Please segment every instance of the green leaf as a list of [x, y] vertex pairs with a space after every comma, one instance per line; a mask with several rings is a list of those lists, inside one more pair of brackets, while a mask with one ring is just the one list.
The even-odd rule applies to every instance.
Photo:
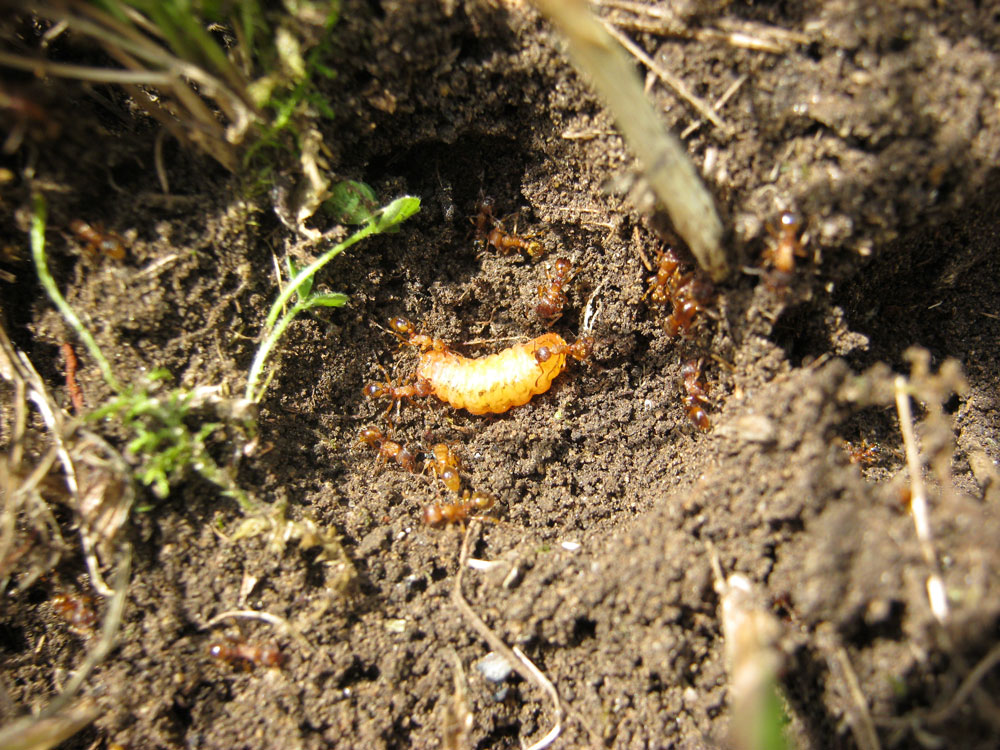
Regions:
[[323, 204], [324, 211], [339, 223], [357, 225], [364, 224], [372, 219], [377, 203], [377, 197], [373, 189], [365, 183], [351, 180], [345, 180], [332, 187], [330, 196]]
[[[303, 279], [299, 285], [295, 288], [295, 293], [300, 301], [305, 301], [309, 296], [311, 292], [314, 278], [310, 276]], [[286, 256], [286, 264], [290, 279], [294, 279], [301, 269], [290, 256]]]
[[311, 297], [309, 301], [311, 306], [336, 307], [340, 307], [345, 305], [349, 299], [347, 295], [340, 293], [327, 293], [325, 294], [318, 294]]
[[336, 78], [337, 74], [336, 70], [319, 62], [314, 61], [312, 64], [314, 71], [327, 78], [332, 79]]
[[307, 94], [306, 99], [314, 108], [318, 110], [321, 116], [331, 120], [336, 118], [336, 113], [323, 97], [319, 94]]
[[419, 211], [420, 207], [420, 198], [412, 196], [404, 196], [395, 200], [386, 206], [373, 217], [376, 232], [385, 231], [399, 224]]

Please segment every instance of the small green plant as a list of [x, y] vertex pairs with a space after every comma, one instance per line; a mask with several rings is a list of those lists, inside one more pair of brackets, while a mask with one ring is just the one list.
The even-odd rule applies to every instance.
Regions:
[[343, 180], [332, 187], [329, 196], [322, 205], [323, 211], [335, 222], [343, 224], [360, 225], [370, 221], [374, 215], [377, 204], [377, 197], [373, 189], [365, 183], [351, 180]]
[[[0, 37], [0, 42], [9, 42], [9, 49], [0, 49], [0, 65], [33, 73], [120, 86], [136, 106], [158, 122], [181, 143], [195, 146], [234, 173], [260, 148], [278, 148], [260, 167], [267, 171], [297, 148], [284, 134], [288, 131], [297, 141], [306, 124], [318, 117], [333, 117], [333, 112], [316, 85], [320, 79], [332, 79], [336, 72], [323, 62], [330, 56], [333, 29], [340, 16], [339, 0], [300, 0], [284, 3], [281, 9], [266, 8], [260, 0], [232, 2], [177, 0], [41, 0], [25, 5], [25, 11], [39, 28], [66, 28], [71, 40], [88, 39], [100, 46], [113, 62], [99, 66], [50, 59], [42, 36], [36, 54], [24, 53], [24, 39]], [[249, 151], [240, 151], [243, 143], [249, 144]], [[89, 60], [89, 52], [79, 56]]]
[[[275, 345], [289, 325], [299, 314], [315, 307], [338, 307], [344, 305], [348, 298], [342, 293], [313, 294], [312, 290], [315, 274], [342, 252], [366, 237], [391, 230], [418, 211], [420, 206], [419, 197], [405, 196], [393, 201], [370, 215], [363, 227], [345, 240], [324, 253], [316, 261], [296, 272], [294, 265], [289, 262], [290, 279], [273, 304], [265, 322], [262, 342], [257, 351], [249, 372], [245, 396], [247, 400], [256, 403], [264, 396], [270, 378], [261, 383], [265, 364]], [[293, 305], [285, 308], [294, 299]]]
[[[31, 233], [31, 248], [39, 279], [45, 291], [97, 363], [108, 386], [116, 395], [87, 417], [92, 420], [115, 419], [132, 435], [126, 449], [140, 465], [135, 476], [160, 498], [167, 497], [171, 485], [191, 469], [220, 488], [223, 494], [236, 500], [246, 512], [256, 512], [260, 507], [210, 455], [206, 444], [212, 434], [226, 425], [226, 421], [203, 421], [200, 414], [208, 408], [233, 416], [234, 410], [246, 405], [227, 403], [212, 387], [163, 389], [163, 381], [170, 376], [165, 370], [156, 370], [137, 386], [122, 386], [114, 376], [110, 364], [93, 337], [60, 292], [49, 270], [45, 251], [46, 203], [41, 193], [34, 194]], [[316, 307], [340, 307], [348, 301], [343, 293], [318, 293], [313, 290], [316, 273], [342, 252], [368, 236], [390, 231], [419, 210], [420, 202], [416, 197], [404, 196], [369, 214], [363, 227], [301, 270], [287, 260], [290, 280], [274, 302], [265, 323], [263, 339], [252, 364], [246, 390], [246, 402], [260, 402], [270, 379], [260, 382], [267, 360], [288, 325], [300, 314]]]
[[45, 253], [45, 230], [47, 218], [47, 205], [41, 192], [33, 195], [33, 210], [30, 234], [30, 239], [33, 261], [36, 267], [36, 271], [43, 288], [63, 317], [84, 344], [97, 363], [105, 381], [112, 390], [119, 391], [120, 387], [114, 376], [110, 366], [93, 337], [60, 292], [49, 270]]
[[171, 376], [165, 369], [158, 369], [153, 371], [139, 387], [122, 389], [117, 395], [89, 415], [88, 419], [96, 421], [115, 418], [133, 435], [126, 448], [127, 453], [140, 463], [135, 476], [161, 499], [168, 496], [171, 485], [191, 469], [218, 487], [223, 495], [235, 499], [245, 512], [259, 511], [258, 506], [215, 461], [208, 452], [207, 441], [211, 435], [225, 426], [223, 422], [198, 422], [196, 411], [215, 398], [214, 388], [190, 389], [176, 388], [160, 393], [161, 384]]
[[138, 387], [123, 387], [113, 375], [110, 364], [93, 337], [60, 292], [49, 270], [45, 250], [46, 202], [39, 192], [33, 196], [33, 211], [30, 237], [32, 254], [38, 276], [45, 291], [97, 363], [107, 385], [115, 394], [105, 405], [87, 416], [93, 420], [116, 418], [132, 436], [127, 449], [139, 463], [137, 478], [150, 487], [158, 497], [166, 497], [171, 483], [191, 469], [218, 486], [224, 495], [234, 498], [246, 512], [255, 511], [259, 507], [213, 459], [207, 450], [206, 442], [210, 435], [224, 425], [220, 422], [198, 423], [196, 411], [208, 405], [218, 407], [221, 401], [214, 388], [176, 389], [160, 394], [161, 382], [170, 375], [164, 370], [156, 370]]

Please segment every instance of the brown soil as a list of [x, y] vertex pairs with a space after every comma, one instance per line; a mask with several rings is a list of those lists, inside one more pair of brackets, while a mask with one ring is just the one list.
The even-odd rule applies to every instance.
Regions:
[[[703, 124], [684, 141], [722, 207], [737, 272], [716, 290], [691, 338], [669, 338], [644, 292], [661, 241], [618, 186], [633, 169], [608, 115], [564, 60], [557, 37], [533, 11], [496, 2], [345, 2], [326, 139], [339, 175], [367, 181], [384, 198], [419, 195], [423, 210], [396, 233], [365, 241], [334, 262], [320, 284], [350, 294], [350, 306], [309, 314], [291, 325], [259, 415], [260, 449], [237, 463], [239, 484], [340, 534], [356, 575], [349, 587], [310, 551], [275, 549], [264, 535], [227, 542], [245, 518], [214, 486], [191, 476], [160, 503], [146, 491], [124, 535], [134, 544], [133, 570], [119, 643], [83, 687], [102, 713], [64, 747], [198, 748], [441, 747], [451, 724], [457, 658], [464, 669], [472, 748], [515, 748], [539, 740], [554, 720], [550, 701], [518, 676], [490, 684], [476, 666], [491, 649], [451, 602], [463, 532], [423, 526], [422, 507], [445, 496], [435, 481], [379, 462], [356, 438], [362, 426], [386, 424], [360, 391], [384, 368], [403, 379], [416, 359], [380, 326], [397, 314], [475, 356], [545, 332], [533, 310], [548, 262], [566, 256], [576, 267], [566, 312], [551, 328], [572, 341], [588, 298], [596, 292], [593, 357], [568, 367], [548, 392], [501, 416], [474, 417], [436, 402], [401, 408], [392, 437], [413, 447], [449, 441], [463, 458], [466, 486], [496, 496], [495, 523], [476, 524], [472, 556], [500, 565], [464, 573], [464, 596], [505, 643], [518, 646], [554, 684], [567, 711], [556, 747], [710, 747], [729, 743], [728, 675], [711, 560], [759, 585], [763, 607], [781, 622], [782, 694], [794, 744], [804, 748], [854, 747], [866, 734], [848, 663], [883, 747], [996, 747], [998, 676], [987, 672], [970, 695], [949, 707], [961, 683], [996, 643], [1000, 621], [1000, 505], [987, 470], [999, 456], [1000, 226], [995, 165], [1000, 146], [999, 10], [990, 2], [675, 2], [689, 29], [756, 23], [807, 33], [812, 41], [778, 54], [704, 40], [632, 32], [642, 46], [710, 103], [744, 75], [745, 81], [720, 112], [731, 133]], [[55, 141], [38, 134], [3, 164], [19, 175], [30, 158], [50, 200], [49, 250], [56, 279], [126, 383], [163, 366], [183, 385], [221, 385], [240, 393], [275, 286], [271, 257], [296, 243], [264, 200], [253, 201], [211, 162], [166, 144], [171, 196], [159, 194], [152, 164], [153, 131], [124, 122], [73, 86], [51, 84], [46, 105], [61, 129]], [[954, 423], [953, 490], [930, 481], [930, 523], [950, 606], [946, 625], [934, 619], [925, 587], [928, 569], [903, 498], [909, 483], [892, 399], [851, 395], [890, 383], [876, 362], [907, 374], [903, 352], [913, 344], [962, 363], [969, 391], [944, 403]], [[7, 717], [52, 698], [95, 638], [72, 631], [51, 605], [55, 591], [90, 592], [83, 559], [68, 552], [57, 571], [0, 608], [0, 647]], [[0, 290], [7, 331], [66, 402], [58, 346], [68, 335], [25, 261], [7, 254]], [[549, 250], [541, 261], [476, 249], [470, 222], [482, 193]], [[809, 255], [787, 281], [760, 272], [766, 221], [793, 207], [806, 221]], [[283, 668], [238, 669], [207, 654], [226, 635], [282, 647]], [[129, 240], [125, 261], [85, 256], [66, 228], [77, 216], [103, 223]], [[702, 434], [684, 414], [681, 365], [702, 358], [714, 429]], [[27, 187], [18, 180], [3, 187], [2, 243], [26, 259]], [[256, 608], [291, 621], [304, 641], [252, 620], [201, 629], [214, 615], [231, 608]], [[649, 92], [676, 133], [692, 123], [692, 109], [655, 81]], [[110, 395], [82, 348], [80, 382], [90, 408]], [[872, 462], [852, 464], [843, 441], [880, 446]]]

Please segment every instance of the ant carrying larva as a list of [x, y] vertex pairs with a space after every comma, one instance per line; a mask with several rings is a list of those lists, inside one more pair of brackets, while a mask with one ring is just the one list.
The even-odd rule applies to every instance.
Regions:
[[570, 345], [558, 334], [548, 333], [494, 354], [476, 358], [465, 357], [453, 351], [439, 340], [418, 333], [411, 322], [395, 317], [389, 324], [396, 335], [420, 350], [414, 383], [410, 385], [370, 384], [363, 390], [369, 398], [388, 397], [395, 400], [433, 395], [456, 409], [463, 408], [473, 414], [504, 413], [513, 407], [525, 404], [534, 396], [546, 392], [555, 378], [565, 369], [567, 355], [581, 361], [588, 356], [592, 342], [589, 337], [582, 337]]

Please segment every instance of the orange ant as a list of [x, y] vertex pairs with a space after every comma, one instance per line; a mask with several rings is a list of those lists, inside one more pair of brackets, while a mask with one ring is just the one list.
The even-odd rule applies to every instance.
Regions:
[[475, 234], [479, 242], [492, 247], [503, 255], [518, 251], [523, 251], [533, 259], [538, 257], [544, 253], [544, 247], [537, 241], [506, 233], [501, 226], [501, 222], [493, 216], [493, 202], [491, 198], [485, 197], [479, 203], [477, 216], [472, 220], [475, 227]]
[[848, 453], [849, 459], [851, 463], [866, 466], [872, 465], [878, 462], [881, 458], [882, 448], [876, 443], [869, 443], [866, 439], [862, 438], [858, 443], [852, 443], [844, 440], [844, 446]]
[[765, 249], [762, 256], [764, 262], [773, 268], [780, 281], [795, 271], [795, 257], [806, 257], [803, 237], [800, 233], [802, 226], [802, 218], [795, 212], [784, 212], [779, 216], [777, 228], [771, 221], [767, 223], [766, 228], [772, 240]]
[[487, 243], [501, 253], [505, 255], [515, 251], [522, 251], [532, 258], [536, 258], [544, 253], [544, 248], [538, 241], [519, 237], [515, 235], [505, 233], [498, 225], [490, 231], [486, 238]]
[[450, 491], [457, 494], [461, 487], [461, 478], [459, 473], [460, 465], [460, 459], [451, 447], [443, 443], [433, 445], [429, 457], [425, 462], [425, 470], [432, 469], [434, 473]]
[[413, 453], [405, 446], [388, 439], [382, 431], [375, 427], [367, 427], [362, 429], [359, 435], [359, 441], [378, 451], [378, 459], [381, 464], [393, 459], [402, 468], [412, 473], [416, 471], [416, 459]]
[[[390, 398], [389, 404], [382, 416], [386, 417], [395, 405], [400, 405], [403, 399], [411, 400], [428, 396], [432, 392], [426, 382], [419, 380], [409, 385], [393, 385], [387, 372], [379, 365], [380, 370], [385, 378], [385, 382], [374, 382], [366, 384], [362, 390], [363, 395], [369, 399]], [[430, 342], [444, 343], [422, 335], [414, 335], [410, 341], [406, 341], [402, 343], [414, 343], [413, 339], [426, 339]], [[412, 328], [412, 324], [401, 318], [394, 318], [390, 323], [403, 323]], [[429, 345], [428, 348], [436, 348]]]
[[571, 344], [563, 343], [555, 344], [551, 346], [541, 346], [536, 350], [534, 355], [537, 362], [541, 363], [545, 363], [552, 357], [556, 356], [567, 355], [579, 361], [589, 358], [593, 347], [593, 338], [589, 336], [582, 336]]
[[104, 254], [119, 262], [125, 258], [125, 250], [122, 238], [113, 232], [105, 232], [99, 224], [95, 227], [77, 218], [70, 223], [70, 229], [79, 240], [86, 243], [86, 251], [95, 256]]
[[444, 351], [449, 348], [446, 342], [440, 339], [433, 338], [424, 334], [417, 334], [415, 325], [405, 318], [399, 317], [394, 317], [389, 320], [390, 331], [405, 345], [411, 345], [423, 352], [432, 350], [439, 351]]
[[696, 278], [695, 274], [683, 274], [680, 269], [681, 263], [675, 252], [670, 247], [659, 252], [657, 261], [658, 265], [656, 275], [648, 278], [649, 287], [647, 294], [654, 302], [663, 306], [670, 305], [671, 311], [662, 324], [669, 338], [680, 333], [687, 336], [695, 323], [696, 316], [703, 310], [703, 303], [708, 291], [706, 284]]
[[422, 382], [418, 380], [415, 384], [395, 386], [388, 381], [383, 383], [368, 383], [363, 390], [363, 395], [371, 399], [387, 397], [394, 401], [430, 396], [431, 390]]
[[93, 606], [93, 601], [90, 597], [83, 595], [57, 594], [50, 599], [53, 610], [66, 620], [72, 630], [80, 634], [87, 635], [91, 634], [97, 622], [98, 618]]
[[493, 214], [493, 207], [494, 203], [493, 199], [487, 196], [482, 196], [477, 208], [477, 215], [471, 219], [475, 227], [475, 235], [480, 241], [484, 239], [489, 232], [492, 226], [497, 224]]
[[712, 427], [705, 408], [708, 404], [707, 395], [708, 386], [701, 380], [701, 362], [692, 360], [685, 363], [681, 370], [684, 386], [686, 392], [682, 399], [689, 420], [702, 431], [708, 431]]
[[665, 305], [671, 301], [674, 295], [678, 280], [682, 278], [679, 273], [680, 262], [672, 248], [668, 248], [659, 251], [657, 258], [657, 274], [646, 279], [649, 287], [646, 293], [656, 304]]
[[564, 306], [568, 303], [567, 297], [563, 289], [572, 277], [574, 273], [573, 265], [568, 259], [560, 257], [555, 260], [552, 274], [545, 272], [549, 282], [548, 286], [539, 285], [538, 290], [540, 301], [535, 308], [535, 313], [541, 318], [547, 321], [550, 325], [562, 315]]
[[467, 489], [463, 494], [460, 502], [454, 503], [435, 503], [425, 507], [423, 517], [426, 524], [433, 527], [439, 527], [449, 523], [465, 522], [474, 511], [486, 512], [496, 503], [493, 497], [485, 493], [477, 491], [470, 493]]
[[281, 650], [276, 644], [258, 645], [227, 639], [226, 641], [211, 644], [208, 650], [210, 655], [214, 658], [234, 666], [240, 666], [246, 670], [254, 666], [274, 667], [280, 668], [285, 660], [285, 656]]

